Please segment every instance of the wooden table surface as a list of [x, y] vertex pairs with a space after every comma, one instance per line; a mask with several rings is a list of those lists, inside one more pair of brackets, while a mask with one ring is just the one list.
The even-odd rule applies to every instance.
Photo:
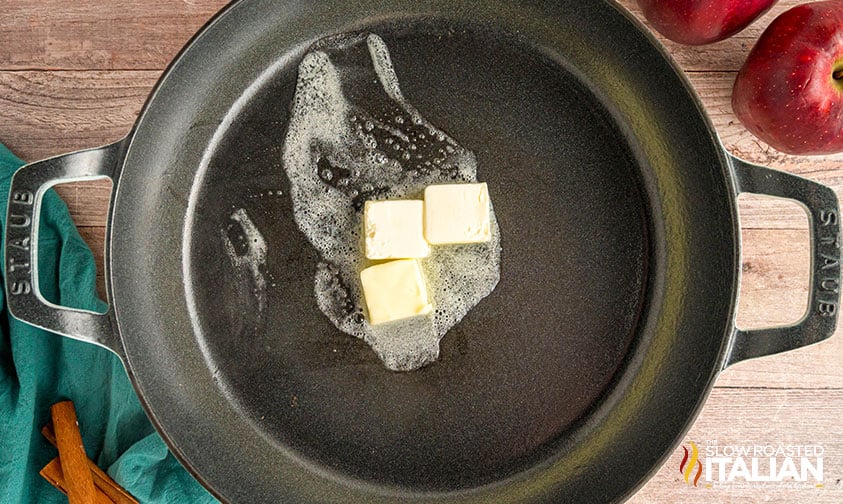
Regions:
[[[27, 161], [114, 141], [127, 133], [157, 77], [189, 37], [226, 2], [222, 0], [5, 0], [0, 11], [0, 140]], [[820, 445], [823, 450], [823, 482], [787, 487], [737, 482], [694, 487], [686, 484], [678, 468], [683, 454], [681, 447], [630, 502], [638, 503], [709, 502], [753, 503], [757, 502], [835, 504], [843, 500], [843, 341], [839, 333], [826, 342], [785, 354], [739, 364], [722, 373], [702, 412], [686, 438], [686, 447], [692, 440], [703, 450], [714, 445]], [[738, 322], [744, 329], [784, 324], [797, 320], [806, 308], [809, 266], [807, 216], [795, 203], [742, 195], [740, 205], [744, 251]], [[784, 0], [747, 30], [726, 41], [703, 47], [685, 47], [667, 42], [667, 48], [693, 83], [728, 150], [750, 161], [802, 175], [833, 187], [839, 194], [843, 186], [843, 156], [797, 157], [781, 154], [750, 135], [737, 120], [730, 107], [730, 91], [735, 74], [761, 31], [777, 14], [801, 1]], [[81, 232], [101, 262], [109, 184], [102, 182], [80, 182], [59, 187]], [[634, 0], [620, 0], [620, 4], [642, 19]]]

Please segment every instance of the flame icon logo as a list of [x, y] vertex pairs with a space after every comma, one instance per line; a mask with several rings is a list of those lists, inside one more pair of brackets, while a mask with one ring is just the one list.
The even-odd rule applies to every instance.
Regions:
[[[699, 460], [699, 451], [697, 446], [694, 442], [690, 442], [691, 448], [690, 453], [687, 448], [683, 446], [684, 456], [680, 464], [680, 473], [683, 474], [686, 484], [692, 484], [696, 487], [701, 476], [702, 472], [701, 462]], [[691, 476], [696, 468], [696, 472], [691, 481]]]

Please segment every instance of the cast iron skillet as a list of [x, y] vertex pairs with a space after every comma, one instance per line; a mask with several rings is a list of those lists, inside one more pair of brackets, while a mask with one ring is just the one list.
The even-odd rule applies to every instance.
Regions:
[[[11, 314], [32, 324], [109, 348], [122, 359], [151, 420], [185, 467], [221, 500], [231, 502], [612, 502], [628, 496], [653, 473], [688, 429], [719, 372], [733, 362], [815, 343], [831, 335], [837, 320], [839, 264], [838, 200], [830, 189], [795, 176], [747, 164], [726, 154], [683, 74], [630, 16], [610, 2], [569, 0], [519, 2], [454, 0], [422, 2], [344, 0], [320, 2], [241, 0], [226, 8], [191, 41], [161, 79], [128, 137], [113, 144], [28, 165], [14, 176], [6, 230], [6, 286]], [[444, 338], [440, 361], [413, 373], [388, 372], [364, 343], [338, 332], [316, 307], [312, 285], [317, 256], [294, 224], [280, 152], [299, 61], [313, 41], [331, 34], [359, 31], [377, 32], [388, 44], [406, 98], [428, 119], [477, 155], [480, 180], [487, 181], [502, 231], [502, 272], [500, 285]], [[805, 206], [812, 220], [812, 287], [806, 316], [796, 326], [755, 331], [738, 331], [734, 325], [740, 250], [735, 198], [742, 191], [792, 198]], [[47, 303], [38, 293], [36, 256], [39, 196], [58, 181], [105, 176], [114, 181], [106, 249], [107, 315], [70, 310]], [[223, 251], [222, 234], [236, 231], [231, 209], [244, 208], [268, 241], [266, 310], [261, 313]]]

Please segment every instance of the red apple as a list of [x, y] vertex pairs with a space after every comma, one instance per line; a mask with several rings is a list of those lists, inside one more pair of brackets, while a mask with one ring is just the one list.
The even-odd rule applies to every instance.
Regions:
[[700, 45], [715, 42], [729, 37], [742, 30], [776, 3], [777, 0], [637, 0], [646, 18], [655, 29], [667, 38], [683, 44]]
[[830, 0], [799, 5], [783, 13], [773, 21], [760, 37], [737, 76], [732, 95], [732, 105], [735, 113], [750, 132], [780, 151], [793, 154], [829, 154], [843, 151], [843, 0]]

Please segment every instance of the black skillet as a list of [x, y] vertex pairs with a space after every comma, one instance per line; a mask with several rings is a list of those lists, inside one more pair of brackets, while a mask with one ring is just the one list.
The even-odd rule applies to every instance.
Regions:
[[[652, 474], [686, 432], [722, 369], [732, 363], [817, 342], [831, 335], [837, 320], [839, 264], [838, 205], [832, 190], [802, 178], [743, 163], [725, 153], [689, 84], [655, 41], [621, 8], [607, 1], [301, 1], [241, 0], [213, 19], [188, 45], [162, 77], [128, 137], [111, 145], [27, 165], [14, 177], [6, 231], [6, 285], [11, 313], [37, 326], [107, 347], [121, 357], [149, 416], [174, 453], [198, 480], [224, 502], [365, 502], [612, 502], [628, 497]], [[488, 182], [502, 232], [501, 284], [443, 339], [440, 361], [412, 373], [393, 373], [384, 368], [365, 343], [337, 331], [315, 305], [312, 282], [317, 256], [294, 224], [280, 152], [299, 61], [313, 42], [330, 34], [362, 31], [380, 33], [389, 47], [405, 96], [424, 116], [477, 155], [480, 179]], [[813, 259], [810, 304], [804, 319], [792, 327], [743, 332], [734, 326], [741, 249], [735, 199], [739, 192], [755, 192], [799, 200], [811, 214]], [[100, 315], [49, 306], [37, 293], [36, 250], [39, 197], [50, 184], [86, 177], [109, 177], [114, 181], [105, 264], [110, 311]], [[245, 208], [268, 242], [266, 309], [261, 315], [224, 254], [220, 231], [232, 229], [231, 208]]]

